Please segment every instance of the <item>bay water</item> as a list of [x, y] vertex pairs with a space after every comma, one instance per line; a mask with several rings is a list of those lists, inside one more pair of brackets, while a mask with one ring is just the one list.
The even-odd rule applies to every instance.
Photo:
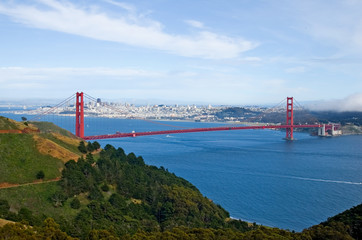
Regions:
[[[194, 184], [204, 195], [230, 212], [232, 217], [269, 226], [298, 231], [326, 220], [330, 217], [356, 205], [362, 203], [362, 136], [357, 135], [323, 138], [312, 136], [306, 133], [295, 132], [296, 141], [284, 141], [285, 132], [272, 130], [241, 130], [237, 131], [227, 131], [192, 133], [98, 140], [103, 147], [107, 144], [122, 148], [128, 153], [133, 152], [137, 155], [141, 155], [147, 164], [163, 167]], [[86, 118], [85, 135], [93, 135], [120, 132], [164, 130], [172, 128], [168, 125], [176, 125], [181, 128], [210, 127], [223, 125], [218, 123], [171, 122], [162, 122], [155, 124], [139, 120], [96, 118]], [[74, 132], [74, 118], [65, 117], [59, 122], [59, 117], [48, 116], [45, 120], [51, 121], [69, 130]], [[0, 114], [20, 121], [20, 116], [8, 113]]]

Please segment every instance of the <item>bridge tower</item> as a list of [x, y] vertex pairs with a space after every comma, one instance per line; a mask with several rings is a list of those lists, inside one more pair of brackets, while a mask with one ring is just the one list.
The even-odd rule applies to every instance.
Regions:
[[77, 92], [76, 95], [76, 128], [75, 130], [76, 136], [81, 137], [79, 138], [84, 138], [84, 107], [83, 92]]
[[290, 127], [286, 128], [286, 139], [289, 140], [293, 140], [293, 124], [294, 126], [293, 117], [293, 97], [287, 97], [287, 108], [286, 125], [290, 125]]

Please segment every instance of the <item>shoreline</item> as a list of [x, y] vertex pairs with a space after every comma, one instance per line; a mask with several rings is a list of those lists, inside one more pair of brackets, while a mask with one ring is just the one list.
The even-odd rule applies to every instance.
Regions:
[[[139, 120], [154, 122], [173, 122], [196, 123], [206, 123], [226, 125], [235, 125], [254, 126], [273, 125], [277, 125], [281, 123], [272, 123], [250, 122], [244, 121], [246, 122], [234, 121], [197, 121], [189, 119], [158, 119], [136, 118], [126, 118], [122, 117], [98, 116], [93, 116], [85, 114], [86, 117], [113, 119], [132, 120], [130, 119]], [[356, 125], [343, 125], [345, 126], [341, 126], [342, 131], [342, 135], [339, 136], [359, 135], [362, 135], [362, 127], [360, 127]], [[18, 112], [20, 111], [0, 111], [0, 115], [2, 113], [7, 113], [17, 115], [23, 115], [21, 114], [32, 116], [37, 116], [37, 114], [32, 114], [24, 113], [27, 111]], [[74, 117], [73, 115], [65, 114], [53, 114], [57, 116], [68, 117]], [[297, 131], [299, 132], [303, 132], [308, 133], [307, 131]], [[278, 131], [281, 129], [273, 129]], [[354, 128], [352, 129], [348, 129], [347, 131], [347, 128]]]

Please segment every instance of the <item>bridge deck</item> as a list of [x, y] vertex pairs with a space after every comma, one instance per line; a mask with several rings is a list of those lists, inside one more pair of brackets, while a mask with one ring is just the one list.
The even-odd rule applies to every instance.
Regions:
[[[322, 127], [321, 123], [314, 125], [275, 125], [255, 126], [251, 126], [229, 127], [226, 126], [222, 127], [199, 128], [182, 129], [176, 130], [153, 131], [145, 132], [118, 133], [112, 134], [99, 135], [89, 136], [84, 136], [83, 139], [86, 140], [108, 139], [113, 138], [135, 137], [140, 136], [159, 135], [170, 134], [189, 133], [198, 132], [221, 131], [235, 130], [258, 129], [275, 129], [298, 128], [315, 128]], [[325, 125], [328, 126], [330, 125]]]

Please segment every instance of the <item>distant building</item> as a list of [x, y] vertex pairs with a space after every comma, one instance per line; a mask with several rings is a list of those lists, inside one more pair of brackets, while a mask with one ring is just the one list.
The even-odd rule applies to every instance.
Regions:
[[99, 98], [97, 98], [97, 103], [101, 104], [99, 103], [101, 103], [101, 99]]

